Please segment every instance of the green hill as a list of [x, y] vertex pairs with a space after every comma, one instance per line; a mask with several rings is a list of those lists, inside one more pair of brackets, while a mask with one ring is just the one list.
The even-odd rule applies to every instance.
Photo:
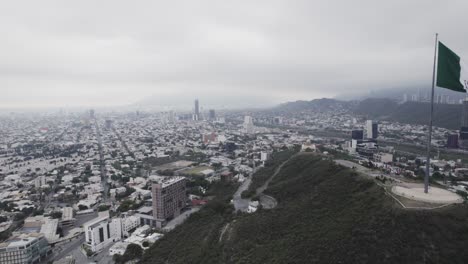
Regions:
[[[228, 205], [226, 192], [190, 218], [183, 224], [154, 244], [144, 255], [142, 263], [464, 263], [468, 262], [468, 252], [464, 249], [468, 242], [468, 209], [464, 204], [435, 211], [411, 211], [400, 209], [372, 180], [366, 179], [352, 171], [344, 168], [313, 154], [304, 154], [289, 160], [270, 184], [266, 193], [278, 199], [278, 207], [271, 210], [260, 210], [253, 214], [232, 214], [232, 208]], [[220, 234], [226, 229], [221, 240]]]

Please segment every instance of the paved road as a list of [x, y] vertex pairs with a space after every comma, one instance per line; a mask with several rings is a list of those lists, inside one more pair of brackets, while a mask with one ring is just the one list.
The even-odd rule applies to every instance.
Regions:
[[260, 187], [256, 190], [256, 194], [259, 195], [263, 193], [268, 187], [269, 184], [273, 179], [280, 171], [284, 165], [285, 164], [291, 159], [299, 154], [296, 154], [292, 156], [287, 160], [285, 161], [279, 166], [277, 168], [271, 177]]
[[335, 160], [336, 163], [343, 166], [354, 169], [358, 172], [373, 178], [380, 176], [383, 176], [387, 178], [391, 178], [393, 180], [397, 182], [402, 182], [397, 175], [389, 175], [377, 170], [373, 170], [369, 168], [363, 166], [357, 163], [351, 161], [345, 160]]
[[50, 261], [56, 261], [69, 255], [73, 255], [72, 252], [77, 249], [84, 243], [85, 239], [85, 238], [84, 234], [82, 234], [73, 239], [70, 242], [62, 243], [57, 244], [53, 249], [53, 253], [46, 259], [42, 262], [44, 263], [48, 263]]
[[[298, 154], [292, 156], [281, 164], [264, 184], [256, 190], [256, 194], [260, 199], [260, 204], [266, 209], [270, 209], [276, 207], [277, 203], [276, 198], [262, 194], [267, 188], [269, 184], [278, 173], [286, 162]], [[251, 183], [253, 172], [243, 183], [236, 192], [233, 197], [233, 203], [236, 211], [247, 212], [251, 199], [242, 199], [241, 196], [242, 192], [248, 189]]]
[[372, 171], [372, 170], [361, 165], [357, 163], [351, 161], [345, 160], [335, 160], [336, 163], [340, 165], [344, 166], [348, 168], [353, 168], [357, 171], [359, 172], [367, 175], [373, 177], [379, 176], [382, 173], [376, 173]]
[[248, 189], [251, 183], [251, 177], [253, 176], [249, 176], [241, 185], [236, 192], [233, 197], [233, 204], [235, 208], [236, 211], [246, 212], [248, 208], [250, 200], [251, 199], [242, 199], [241, 196], [242, 192], [243, 192]]
[[198, 207], [194, 207], [189, 210], [185, 211], [177, 217], [168, 222], [166, 226], [165, 225], [164, 230], [169, 231], [173, 229], [177, 226], [182, 223], [192, 214], [200, 210], [200, 208]]
[[109, 185], [107, 181], [107, 177], [105, 165], [103, 150], [103, 147], [101, 133], [99, 125], [97, 121], [97, 119], [94, 120], [94, 121], [96, 129], [98, 142], [98, 147], [100, 158], [100, 163], [101, 179], [101, 183], [103, 187], [103, 203], [107, 203], [109, 189]]
[[261, 194], [260, 199], [260, 203], [264, 209], [271, 209], [276, 207], [278, 203], [277, 203], [276, 199], [271, 196], [263, 194]]

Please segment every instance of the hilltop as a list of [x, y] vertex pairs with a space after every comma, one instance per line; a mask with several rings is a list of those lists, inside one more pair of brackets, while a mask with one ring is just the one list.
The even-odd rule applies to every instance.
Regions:
[[204, 208], [152, 246], [144, 255], [142, 263], [467, 263], [468, 253], [464, 249], [468, 241], [468, 237], [464, 235], [468, 230], [468, 208], [463, 204], [435, 211], [410, 211], [399, 208], [374, 182], [319, 156], [311, 154], [304, 154], [293, 158], [285, 164], [265, 192], [278, 200], [278, 206], [271, 210], [260, 210], [253, 214], [235, 214], [228, 202], [228, 194], [233, 192], [222, 192]]

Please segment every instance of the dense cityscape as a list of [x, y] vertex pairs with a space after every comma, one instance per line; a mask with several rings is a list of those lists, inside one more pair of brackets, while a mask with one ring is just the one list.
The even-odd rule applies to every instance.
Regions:
[[0, 10], [0, 197], [0, 264], [341, 264], [345, 263], [394, 264], [468, 264], [468, 63], [468, 36], [459, 31], [468, 23], [468, 1], [332, 1], [283, 0], [261, 1], [131, 1], [111, 0], [89, 1], [3, 1]]
[[[275, 155], [285, 151], [314, 152], [345, 166], [398, 188], [420, 182], [424, 174], [424, 146], [426, 139], [425, 126], [366, 119], [342, 109], [323, 111], [280, 112], [271, 110], [233, 111], [200, 110], [200, 101], [196, 99], [192, 112], [101, 112], [90, 110], [84, 112], [8, 113], [1, 116], [0, 125], [1, 142], [0, 147], [1, 228], [0, 263], [23, 259], [23, 263], [45, 262], [62, 263], [84, 263], [93, 261], [99, 263], [124, 262], [136, 257], [206, 205], [212, 197], [210, 189], [220, 182], [237, 188], [237, 192], [230, 198], [235, 212], [255, 213], [259, 208], [270, 209], [277, 205], [275, 198], [258, 192], [254, 197], [249, 191], [253, 175]], [[468, 125], [468, 101], [463, 101], [461, 129], [457, 131], [435, 127], [433, 140], [434, 156], [431, 160], [431, 178], [455, 195], [441, 198], [449, 200], [440, 201], [421, 200], [437, 204], [464, 202], [467, 196], [468, 181], [464, 181], [468, 174], [465, 130]], [[407, 193], [394, 191], [404, 198]]]

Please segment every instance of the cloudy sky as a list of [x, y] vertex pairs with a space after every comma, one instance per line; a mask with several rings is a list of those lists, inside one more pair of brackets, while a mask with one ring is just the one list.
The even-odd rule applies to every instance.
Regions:
[[391, 1], [285, 1], [266, 0], [262, 1], [152, 1], [86, 0], [74, 1], [20, 0], [1, 2], [0, 11], [0, 107], [10, 107], [124, 105], [151, 98], [174, 102], [181, 98], [198, 98], [202, 101], [216, 100], [256, 102], [260, 105], [302, 99], [329, 97], [352, 91], [367, 91], [373, 89], [412, 86], [430, 86], [435, 32], [439, 32], [442, 41], [463, 57], [468, 57], [468, 36], [465, 28], [468, 23], [468, 1], [395, 0]]

